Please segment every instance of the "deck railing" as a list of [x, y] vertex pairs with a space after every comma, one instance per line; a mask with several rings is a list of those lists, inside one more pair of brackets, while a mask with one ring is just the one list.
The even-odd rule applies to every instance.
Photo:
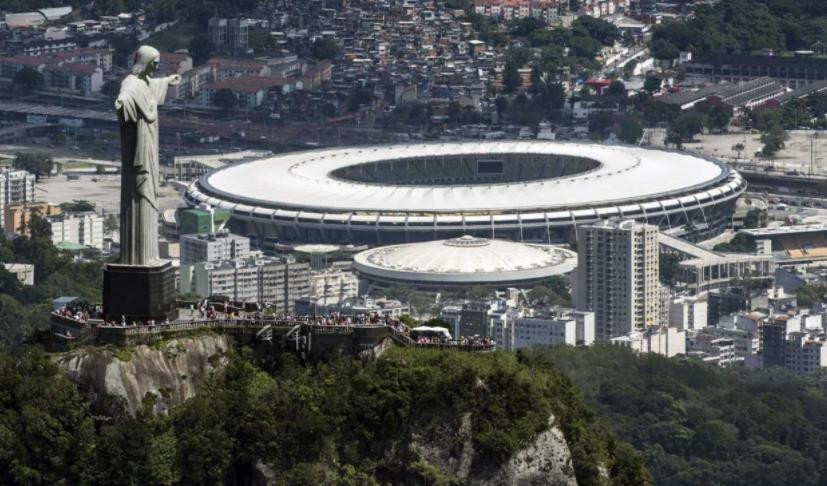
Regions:
[[491, 351], [497, 347], [493, 344], [423, 343], [415, 341], [408, 335], [395, 327], [382, 324], [318, 324], [311, 318], [276, 319], [258, 318], [196, 319], [188, 321], [139, 325], [108, 324], [99, 319], [90, 319], [83, 321], [54, 312], [52, 316], [53, 321], [66, 326], [88, 329], [92, 336], [112, 340], [128, 342], [132, 339], [148, 336], [161, 336], [169, 334], [192, 332], [206, 330], [222, 330], [232, 333], [255, 335], [266, 326], [288, 330], [298, 325], [307, 328], [312, 334], [352, 335], [355, 329], [386, 329], [393, 340], [404, 346], [426, 349], [437, 349], [471, 351]]

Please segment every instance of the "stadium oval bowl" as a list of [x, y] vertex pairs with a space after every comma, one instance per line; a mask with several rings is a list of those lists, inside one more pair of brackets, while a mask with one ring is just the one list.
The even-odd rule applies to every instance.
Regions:
[[184, 197], [191, 206], [206, 204], [231, 210], [233, 230], [264, 241], [389, 244], [452, 238], [467, 234], [485, 238], [543, 242], [566, 241], [577, 226], [615, 217], [630, 218], [654, 224], [693, 240], [717, 234], [730, 224], [735, 201], [747, 186], [741, 175], [718, 160], [682, 152], [629, 146], [541, 141], [476, 141], [344, 147], [289, 153], [233, 165], [206, 174], [189, 186]]

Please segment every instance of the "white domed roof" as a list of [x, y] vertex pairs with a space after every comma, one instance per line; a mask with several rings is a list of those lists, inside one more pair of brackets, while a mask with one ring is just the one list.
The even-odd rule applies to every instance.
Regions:
[[355, 268], [364, 275], [416, 282], [490, 283], [536, 279], [569, 272], [576, 267], [577, 258], [574, 252], [553, 246], [477, 238], [467, 235], [458, 238], [419, 243], [396, 245], [376, 248], [359, 253], [355, 258]]

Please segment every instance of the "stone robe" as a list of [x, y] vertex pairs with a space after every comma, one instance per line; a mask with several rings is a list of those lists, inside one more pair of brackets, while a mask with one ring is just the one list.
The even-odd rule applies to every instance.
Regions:
[[158, 105], [163, 104], [169, 82], [167, 78], [144, 78], [131, 74], [122, 81], [121, 89], [115, 104], [121, 132], [122, 164], [120, 242], [120, 263], [128, 265], [159, 265], [158, 240], [158, 228], [159, 154]]

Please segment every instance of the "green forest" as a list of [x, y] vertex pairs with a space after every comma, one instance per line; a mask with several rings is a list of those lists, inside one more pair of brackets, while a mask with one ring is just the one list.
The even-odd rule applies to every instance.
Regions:
[[38, 347], [23, 346], [0, 354], [0, 484], [250, 484], [257, 464], [271, 468], [280, 484], [366, 485], [375, 484], [460, 484], [455, 477], [413, 455], [409, 446], [414, 434], [423, 442], [455, 451], [463, 446], [444, 431], [458, 429], [461, 415], [470, 415], [470, 438], [475, 452], [471, 471], [485, 471], [505, 461], [515, 451], [528, 445], [546, 427], [552, 413], [558, 420], [572, 451], [573, 471], [579, 484], [643, 485], [652, 483], [638, 452], [618, 438], [582, 401], [571, 381], [547, 365], [522, 363], [514, 353], [481, 354], [395, 349], [378, 359], [367, 362], [349, 358], [309, 366], [301, 365], [289, 353], [268, 372], [256, 366], [245, 351], [233, 356], [222, 376], [213, 378], [197, 395], [167, 415], [108, 418], [65, 377]]
[[69, 253], [60, 251], [52, 244], [49, 227], [41, 218], [33, 217], [30, 226], [33, 237], [19, 237], [7, 242], [0, 234], [0, 263], [29, 263], [35, 265], [35, 285], [25, 286], [18, 281], [15, 275], [0, 267], [0, 343], [20, 343], [37, 331], [47, 329], [49, 325], [49, 315], [52, 310], [52, 299], [62, 296], [76, 296], [87, 302], [99, 302], [102, 285], [102, 262], [94, 260], [77, 263]]
[[[196, 396], [166, 415], [139, 414], [135, 417], [106, 417], [98, 402], [92, 402], [53, 365], [40, 347], [22, 346], [0, 354], [0, 484], [248, 484], [262, 466], [276, 472], [280, 484], [461, 484], [457, 478], [411, 453], [412, 439], [443, 446], [455, 452], [462, 446], [445, 431], [457, 430], [463, 414], [471, 416], [470, 439], [476, 452], [472, 471], [488, 471], [531, 442], [554, 415], [570, 445], [577, 484], [661, 485], [822, 485], [827, 479], [827, 381], [823, 375], [797, 377], [784, 372], [718, 368], [697, 362], [636, 355], [627, 350], [609, 346], [544, 348], [482, 355], [394, 348], [380, 359], [365, 361], [347, 358], [305, 366], [287, 354], [266, 370], [254, 362], [248, 349], [233, 355], [224, 373], [213, 378]], [[600, 476], [602, 465], [610, 478]]]
[[696, 6], [692, 17], [685, 21], [671, 21], [655, 26], [650, 46], [655, 57], [661, 59], [676, 59], [680, 51], [688, 51], [701, 58], [714, 55], [751, 53], [765, 48], [781, 51], [808, 49], [816, 41], [827, 42], [827, 10], [823, 0], [723, 0], [716, 3]]
[[630, 442], [643, 454], [646, 466], [658, 484], [674, 486], [687, 485], [827, 485], [827, 373], [807, 376], [796, 376], [782, 370], [723, 369], [692, 361], [668, 359], [657, 355], [637, 356], [623, 349], [604, 346], [591, 348], [567, 348], [537, 349], [519, 353], [521, 361], [540, 367], [550, 367], [569, 377], [601, 417], [611, 423], [622, 439]]

